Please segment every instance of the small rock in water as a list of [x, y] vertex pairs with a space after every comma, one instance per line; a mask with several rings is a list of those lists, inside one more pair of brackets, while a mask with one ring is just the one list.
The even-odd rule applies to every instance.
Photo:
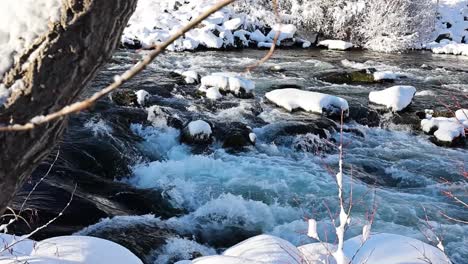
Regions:
[[135, 106], [139, 105], [138, 101], [138, 97], [135, 91], [127, 89], [121, 89], [115, 91], [111, 94], [111, 98], [114, 103], [121, 106]]

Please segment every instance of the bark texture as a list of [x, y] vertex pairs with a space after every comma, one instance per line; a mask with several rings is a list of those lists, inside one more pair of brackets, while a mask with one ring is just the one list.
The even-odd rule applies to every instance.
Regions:
[[[0, 108], [0, 124], [26, 123], [34, 117], [47, 114], [56, 111], [73, 102], [94, 77], [98, 70], [106, 61], [110, 59], [119, 42], [121, 34], [136, 6], [137, 0], [64, 0], [61, 21], [51, 26], [50, 32], [41, 37], [29, 51], [22, 55], [20, 62], [15, 64], [4, 76], [3, 82], [8, 88], [18, 80], [22, 79], [24, 84], [21, 89], [15, 89], [5, 105]], [[34, 130], [22, 132], [0, 132], [0, 216], [15, 194], [44, 157], [48, 155], [60, 138], [66, 126], [66, 119], [38, 126]]]

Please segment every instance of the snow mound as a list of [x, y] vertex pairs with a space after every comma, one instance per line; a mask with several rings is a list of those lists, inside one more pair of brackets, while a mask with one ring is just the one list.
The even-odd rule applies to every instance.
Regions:
[[450, 54], [457, 55], [468, 56], [468, 44], [453, 42], [455, 41], [453, 41], [444, 40], [439, 43], [435, 42], [430, 43], [426, 45], [426, 48], [432, 50], [433, 53], [440, 54]]
[[381, 233], [379, 234], [371, 235], [361, 248], [362, 241], [362, 237], [358, 236], [345, 241], [344, 249], [346, 256], [350, 259], [355, 255], [356, 255], [352, 263], [378, 263], [382, 264], [401, 263], [421, 264], [426, 263], [450, 263], [450, 262], [443, 252], [437, 248], [418, 240], [400, 235]]
[[[454, 139], [461, 137], [465, 137], [465, 128], [468, 128], [468, 120], [464, 119], [451, 118], [441, 117], [431, 117], [433, 118], [428, 118], [421, 120], [421, 126], [423, 131], [430, 134], [434, 132], [434, 135], [439, 141], [448, 143], [453, 142]], [[462, 114], [462, 112], [459, 112], [460, 117]]]
[[211, 126], [206, 122], [202, 120], [196, 120], [198, 121], [193, 121], [188, 124], [188, 130], [191, 136], [194, 137], [201, 137], [203, 138], [210, 137], [212, 133]]
[[49, 31], [51, 23], [57, 22], [60, 18], [62, 0], [19, 0], [15, 1], [2, 1], [0, 12], [0, 82], [4, 74], [23, 53], [30, 48], [39, 37], [45, 34]]
[[352, 43], [343, 41], [341, 40], [323, 40], [318, 43], [318, 46], [324, 46], [332, 50], [346, 50], [350, 49], [354, 46]]
[[412, 86], [394, 86], [387, 89], [380, 91], [374, 91], [369, 94], [369, 98], [370, 102], [380, 105], [384, 105], [385, 106], [393, 111], [400, 111], [404, 109], [411, 103], [414, 96], [416, 92], [416, 88]]
[[348, 103], [345, 99], [331, 95], [315, 92], [300, 90], [292, 88], [288, 88], [286, 89], [280, 89], [269, 92], [265, 95], [268, 100], [274, 103], [279, 106], [284, 108], [289, 111], [292, 111], [296, 109], [300, 109], [311, 112], [320, 113], [326, 113], [331, 112], [335, 114], [340, 114], [342, 110], [346, 112], [349, 108]]
[[[251, 95], [255, 87], [255, 82], [235, 75], [236, 74], [223, 72], [221, 73], [214, 73], [201, 79], [201, 85], [199, 89], [201, 91], [207, 93], [207, 97], [211, 99], [219, 99], [219, 91], [228, 92], [232, 93], [237, 96]], [[214, 88], [218, 90], [218, 92], [214, 91], [213, 89], [209, 92], [210, 88]]]
[[[13, 255], [0, 255], [0, 263], [4, 264], [9, 263], [38, 263], [50, 264], [55, 263], [68, 264], [98, 264], [102, 263], [125, 264], [142, 264], [143, 262], [127, 249], [113, 242], [99, 238], [83, 236], [64, 236], [46, 239], [38, 242], [27, 240], [23, 241], [14, 246], [13, 251], [15, 258], [11, 258]], [[0, 240], [11, 243], [17, 239], [10, 236], [2, 234]]]
[[185, 82], [188, 84], [193, 84], [198, 83], [200, 79], [200, 75], [195, 71], [189, 71], [177, 70], [173, 72], [183, 77]]
[[251, 260], [269, 263], [301, 263], [301, 255], [298, 249], [293, 245], [287, 241], [280, 238], [269, 235], [259, 235], [246, 240], [226, 250], [223, 254], [225, 256], [238, 257]]
[[[259, 235], [246, 240], [228, 249], [221, 255], [211, 256], [198, 258], [192, 261], [181, 261], [177, 264], [216, 264], [220, 263], [231, 264], [265, 264], [294, 263], [337, 263], [329, 253], [336, 251], [336, 246], [325, 243], [315, 243], [301, 246], [297, 248], [290, 243], [280, 238], [269, 235]], [[349, 259], [353, 259], [352, 264], [365, 263], [379, 263], [383, 264], [404, 263], [428, 263], [427, 259], [432, 263], [451, 263], [442, 251], [430, 245], [415, 239], [399, 235], [381, 233], [373, 235], [362, 245], [362, 237], [358, 236], [345, 241], [344, 248], [344, 252]]]

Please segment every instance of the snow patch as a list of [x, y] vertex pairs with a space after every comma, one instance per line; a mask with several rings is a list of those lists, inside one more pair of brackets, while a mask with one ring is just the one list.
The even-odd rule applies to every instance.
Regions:
[[421, 126], [423, 131], [427, 133], [434, 132], [434, 135], [439, 141], [451, 143], [455, 139], [459, 137], [465, 137], [465, 128], [468, 128], [468, 120], [463, 119], [462, 113], [457, 111], [459, 116], [462, 117], [461, 119], [454, 118], [438, 117], [429, 117], [425, 119], [421, 120]]

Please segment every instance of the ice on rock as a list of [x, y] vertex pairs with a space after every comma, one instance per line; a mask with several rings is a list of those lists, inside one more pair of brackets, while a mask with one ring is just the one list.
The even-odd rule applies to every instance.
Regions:
[[323, 46], [329, 48], [327, 49], [336, 50], [346, 50], [350, 49], [354, 46], [352, 43], [339, 40], [323, 40], [318, 43], [318, 46]]
[[343, 111], [347, 112], [349, 109], [348, 102], [344, 99], [336, 96], [315, 92], [302, 90], [291, 88], [286, 89], [280, 89], [276, 90], [266, 93], [266, 98], [277, 105], [284, 108], [289, 111], [292, 111], [296, 109], [300, 109], [311, 112], [320, 113], [324, 113], [331, 112], [335, 114], [339, 114]]
[[418, 240], [400, 235], [381, 233], [379, 234], [371, 235], [369, 239], [362, 246], [362, 237], [358, 236], [345, 241], [344, 250], [347, 257], [351, 259], [355, 255], [353, 263], [389, 263], [410, 263], [414, 264], [433, 263], [451, 263], [442, 251], [430, 245]]
[[384, 105], [385, 106], [393, 111], [400, 111], [404, 109], [409, 106], [416, 92], [416, 88], [412, 86], [394, 86], [387, 89], [380, 91], [374, 91], [369, 94], [369, 98], [370, 102], [380, 105]]
[[191, 136], [194, 137], [200, 137], [205, 138], [210, 137], [212, 133], [211, 127], [206, 121], [200, 120], [196, 120], [198, 121], [193, 121], [188, 124], [188, 130]]
[[137, 97], [137, 101], [140, 106], [144, 106], [150, 95], [147, 91], [143, 90], [140, 90], [135, 93]]
[[176, 71], [176, 73], [177, 73], [184, 77], [187, 84], [194, 84], [199, 82], [200, 76], [196, 71]]
[[230, 92], [237, 96], [242, 96], [247, 94], [251, 94], [255, 88], [255, 84], [253, 81], [243, 78], [231, 73], [225, 73], [214, 73], [208, 76], [206, 76], [201, 79], [201, 85], [199, 89], [200, 91], [207, 92], [209, 88], [213, 87], [225, 92]]

